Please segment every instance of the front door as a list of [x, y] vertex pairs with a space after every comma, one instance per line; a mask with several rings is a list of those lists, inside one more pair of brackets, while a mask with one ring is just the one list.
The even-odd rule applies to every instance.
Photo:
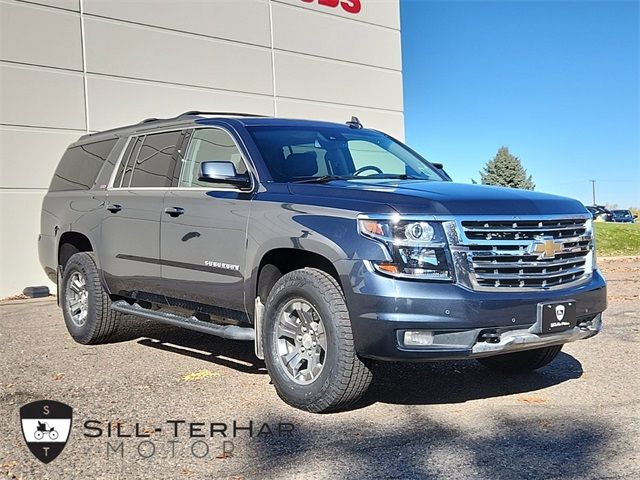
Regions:
[[160, 223], [163, 206], [163, 199], [171, 182], [176, 159], [175, 148], [181, 132], [165, 132], [131, 137], [121, 160], [112, 184], [107, 191], [105, 208], [107, 209], [101, 228], [100, 260], [104, 279], [111, 293], [129, 297], [135, 296], [140, 292], [155, 292], [161, 282], [160, 248]]
[[244, 192], [228, 185], [207, 183], [198, 181], [200, 163], [204, 161], [232, 161], [238, 173], [247, 173], [247, 166], [233, 137], [225, 130], [214, 127], [191, 130], [179, 167], [180, 171], [176, 188], [171, 188], [164, 198], [164, 209], [161, 222], [161, 254], [163, 289], [165, 295], [194, 302], [230, 309], [240, 312], [244, 311], [245, 256], [247, 223], [249, 218], [251, 193]]

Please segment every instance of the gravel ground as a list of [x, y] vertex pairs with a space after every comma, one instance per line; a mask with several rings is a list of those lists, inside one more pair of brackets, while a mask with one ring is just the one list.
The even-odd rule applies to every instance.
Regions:
[[[307, 414], [290, 408], [278, 399], [262, 363], [254, 358], [250, 344], [222, 340], [130, 318], [115, 344], [82, 347], [71, 340], [53, 298], [15, 301], [0, 302], [0, 478], [49, 479], [127, 479], [148, 477], [177, 479], [328, 478], [482, 478], [503, 479], [532, 478], [640, 478], [639, 346], [640, 342], [640, 258], [601, 261], [609, 283], [610, 306], [606, 314], [605, 330], [593, 339], [567, 345], [555, 362], [536, 373], [519, 376], [494, 374], [472, 361], [455, 363], [374, 365], [376, 380], [364, 403], [352, 411], [325, 415]], [[74, 423], [68, 444], [60, 456], [50, 464], [42, 464], [27, 451], [20, 431], [19, 406], [44, 398], [65, 402], [74, 408]], [[181, 423], [174, 438], [171, 419], [205, 424], [206, 436], [189, 438], [189, 427]], [[96, 432], [83, 427], [86, 421], [102, 421], [103, 435], [94, 439], [84, 435]], [[228, 437], [208, 435], [209, 423], [227, 423]], [[125, 435], [133, 432], [136, 422], [145, 438], [116, 438], [117, 425]], [[234, 419], [239, 427], [253, 426], [252, 437], [243, 429], [232, 435]], [[278, 423], [293, 424], [293, 432], [286, 434], [287, 424], [278, 436]], [[112, 425], [112, 437], [107, 437], [106, 425]]]

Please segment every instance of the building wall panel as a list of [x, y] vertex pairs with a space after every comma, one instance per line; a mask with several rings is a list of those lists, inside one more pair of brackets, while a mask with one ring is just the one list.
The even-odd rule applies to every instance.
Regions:
[[83, 85], [82, 74], [59, 70], [48, 69], [37, 67], [0, 63], [0, 124], [21, 125], [28, 125], [42, 127], [85, 129], [85, 119]]
[[287, 4], [273, 3], [274, 47], [279, 49], [386, 68], [397, 70], [401, 70], [400, 45], [400, 35], [399, 31], [360, 22], [356, 22], [330, 15], [323, 14], [315, 10], [293, 7]]
[[[24, 3], [0, 1], [0, 60], [55, 67], [77, 70], [82, 70], [82, 56], [80, 40], [80, 16], [76, 13]], [[55, 41], [50, 37], [55, 31]]]
[[68, 145], [77, 140], [85, 132], [81, 131], [69, 131], [28, 127], [16, 127], [0, 126], [0, 184], [0, 188], [34, 188], [47, 189], [58, 162]]
[[84, 12], [90, 14], [203, 35], [270, 47], [269, 8], [267, 0], [216, 0], [212, 1], [194, 0], [171, 1], [167, 0], [83, 0]]
[[252, 93], [272, 95], [271, 55], [268, 49], [120, 22], [94, 18], [85, 18], [87, 72], [133, 78], [144, 79]]

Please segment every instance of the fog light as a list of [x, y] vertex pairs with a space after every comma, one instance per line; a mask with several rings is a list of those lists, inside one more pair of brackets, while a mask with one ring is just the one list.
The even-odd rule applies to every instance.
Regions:
[[417, 330], [413, 331], [404, 331], [404, 340], [403, 342], [405, 346], [425, 346], [433, 344], [433, 332], [425, 330]]

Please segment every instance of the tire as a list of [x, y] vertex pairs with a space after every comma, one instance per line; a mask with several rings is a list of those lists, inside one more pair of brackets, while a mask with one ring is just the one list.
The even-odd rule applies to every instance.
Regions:
[[55, 441], [58, 437], [58, 432], [54, 430], [50, 430], [48, 434], [50, 439]]
[[44, 436], [44, 433], [41, 431], [37, 430], [34, 434], [34, 438], [37, 440], [42, 440]]
[[[315, 413], [340, 410], [356, 402], [364, 395], [372, 380], [371, 372], [355, 352], [350, 320], [344, 297], [339, 285], [333, 277], [322, 271], [310, 267], [288, 273], [278, 280], [269, 294], [265, 307], [263, 327], [265, 362], [272, 381], [278, 394], [283, 401], [296, 408]], [[299, 339], [296, 346], [290, 341], [295, 337]], [[297, 335], [288, 337], [288, 331]]]
[[[93, 252], [74, 253], [65, 266], [62, 278], [62, 284], [59, 290], [61, 296], [60, 303], [67, 328], [70, 334], [76, 342], [83, 344], [99, 344], [108, 342], [117, 328], [121, 314], [110, 309], [111, 300], [101, 284]], [[82, 298], [78, 304], [78, 297]], [[81, 291], [79, 295], [75, 290]], [[80, 286], [84, 281], [84, 287]]]
[[548, 364], [555, 359], [555, 358], [562, 349], [562, 345], [553, 346], [494, 356], [476, 359], [477, 361], [489, 369], [509, 373], [526, 373], [540, 368]]

